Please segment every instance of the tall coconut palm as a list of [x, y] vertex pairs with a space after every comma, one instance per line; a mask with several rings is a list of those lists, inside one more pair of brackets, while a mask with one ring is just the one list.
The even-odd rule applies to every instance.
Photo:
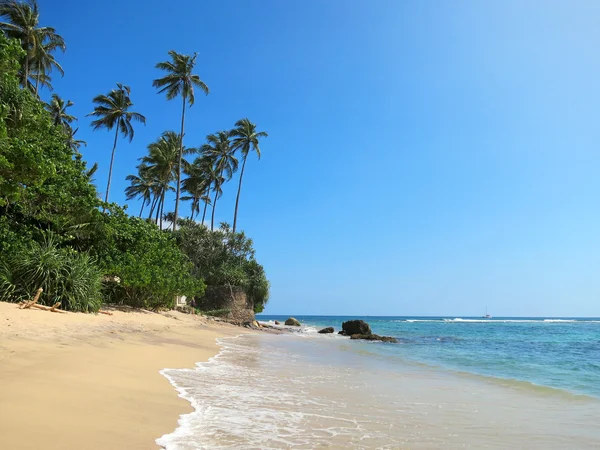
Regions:
[[74, 153], [79, 154], [79, 150], [82, 145], [87, 147], [87, 142], [83, 140], [79, 140], [75, 138], [75, 136], [79, 128], [73, 129], [69, 127], [67, 131], [67, 135], [66, 144]]
[[[179, 160], [181, 144], [181, 139], [179, 134], [173, 131], [168, 131], [163, 133], [159, 139], [148, 146], [148, 155], [140, 159], [143, 165], [147, 167], [147, 171], [154, 180], [157, 185], [156, 194], [158, 200], [156, 204], [157, 212], [157, 223], [160, 218], [160, 226], [162, 230], [163, 213], [165, 196], [168, 191], [173, 190], [171, 183], [177, 178], [180, 163], [185, 164], [185, 160]], [[185, 148], [183, 152], [188, 152]]]
[[210, 198], [211, 191], [215, 186], [219, 186], [215, 191], [215, 195], [221, 196], [222, 192], [220, 188], [224, 182], [224, 178], [219, 176], [211, 158], [207, 158], [205, 157], [201, 163], [202, 166], [207, 178], [207, 187], [206, 194], [203, 199], [204, 201], [204, 205], [202, 219], [202, 224], [204, 224], [206, 216], [207, 208], [210, 204], [211, 207], [213, 204]]
[[213, 190], [215, 193], [212, 209], [211, 224], [211, 230], [214, 230], [214, 219], [217, 201], [222, 194], [222, 184], [232, 178], [234, 172], [236, 172], [238, 167], [238, 161], [234, 155], [234, 151], [231, 146], [230, 135], [230, 131], [220, 131], [207, 136], [207, 143], [201, 146], [200, 150], [202, 154], [213, 162], [213, 166], [216, 174], [213, 184]]
[[[147, 203], [150, 205], [149, 213], [147, 219], [151, 220], [154, 215], [155, 208], [156, 208], [161, 197], [161, 192], [162, 190], [157, 175], [153, 171], [153, 167], [149, 167], [147, 164], [143, 163], [137, 166], [139, 177], [144, 180], [148, 184], [149, 192], [149, 198]], [[157, 218], [154, 223], [158, 223], [158, 219]], [[132, 175], [128, 176], [132, 178]]]
[[52, 53], [57, 49], [61, 49], [64, 53], [64, 47], [53, 41], [45, 43], [43, 43], [34, 51], [34, 57], [31, 62], [32, 65], [30, 77], [35, 80], [34, 91], [36, 95], [38, 95], [39, 87], [44, 86], [51, 90], [52, 90], [51, 79], [49, 74], [53, 69], [57, 69], [63, 77], [64, 75], [64, 71], [61, 65], [56, 60]]
[[141, 218], [145, 206], [150, 204], [155, 187], [154, 181], [147, 176], [148, 172], [142, 166], [138, 166], [138, 175], [128, 175], [125, 179], [131, 183], [125, 190], [127, 200], [131, 200], [138, 197], [142, 199], [142, 205], [138, 217]]
[[[39, 96], [36, 91], [39, 87], [46, 87], [49, 91], [53, 91], [53, 87], [51, 83], [51, 77], [47, 73], [41, 72], [30, 71], [29, 75], [29, 79], [26, 85], [29, 90], [34, 94]], [[20, 76], [22, 73], [20, 71]]]
[[260, 132], [256, 130], [256, 125], [251, 122], [247, 117], [236, 122], [234, 131], [232, 129], [231, 136], [233, 137], [232, 146], [234, 151], [241, 151], [242, 157], [242, 166], [239, 181], [236, 199], [233, 226], [233, 233], [236, 233], [237, 218], [240, 195], [246, 162], [248, 154], [252, 151], [256, 153], [259, 160], [261, 156], [259, 145], [259, 139], [269, 135], [265, 132]]
[[130, 110], [133, 104], [130, 98], [130, 88], [117, 82], [117, 88], [110, 91], [108, 95], [98, 95], [93, 100], [96, 105], [93, 112], [87, 115], [98, 118], [90, 123], [94, 130], [105, 128], [110, 131], [115, 127], [115, 134], [114, 143], [111, 156], [105, 202], [108, 203], [114, 158], [119, 132], [131, 142], [134, 136], [134, 129], [130, 121], [134, 120], [146, 124], [146, 118], [141, 114]]
[[25, 0], [21, 1], [13, 0], [2, 0], [0, 3], [0, 17], [7, 21], [0, 22], [0, 29], [9, 37], [19, 39], [25, 54], [22, 65], [22, 69], [21, 84], [27, 88], [31, 71], [36, 68], [34, 63], [36, 56], [40, 56], [40, 53], [44, 47], [51, 52], [56, 49], [60, 49], [64, 51], [66, 47], [63, 38], [57, 34], [55, 29], [51, 27], [39, 27], [39, 9], [36, 0]]
[[61, 126], [67, 131], [71, 129], [71, 123], [77, 119], [73, 116], [67, 113], [67, 108], [71, 107], [74, 103], [70, 100], [66, 101], [61, 98], [57, 94], [53, 94], [50, 103], [46, 104], [46, 109], [50, 112], [53, 122], [55, 126]]
[[182, 159], [183, 155], [183, 144], [186, 104], [191, 107], [195, 102], [194, 88], [197, 87], [207, 95], [210, 92], [208, 86], [202, 81], [198, 75], [192, 73], [196, 62], [197, 53], [192, 56], [180, 54], [172, 50], [169, 51], [170, 61], [160, 62], [155, 67], [168, 73], [165, 76], [154, 80], [152, 85], [159, 89], [159, 93], [166, 92], [167, 100], [172, 100], [181, 94], [182, 102], [181, 131], [180, 136], [182, 136], [179, 157], [179, 170], [177, 175], [176, 198], [174, 215], [173, 230], [175, 230], [178, 217], [180, 196]]
[[184, 171], [188, 177], [182, 181], [182, 190], [190, 195], [181, 197], [182, 201], [192, 201], [191, 208], [191, 213], [190, 220], [193, 220], [195, 215], [199, 214], [201, 201], [204, 205], [203, 222], [205, 217], [207, 206], [211, 203], [210, 192], [213, 179], [211, 175], [212, 163], [205, 158], [199, 157]]

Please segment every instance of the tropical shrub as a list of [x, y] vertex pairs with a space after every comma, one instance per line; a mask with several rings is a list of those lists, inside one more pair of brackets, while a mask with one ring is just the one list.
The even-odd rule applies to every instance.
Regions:
[[189, 297], [203, 295], [205, 287], [203, 280], [192, 275], [193, 266], [187, 256], [180, 251], [174, 238], [170, 232], [161, 230], [154, 224], [138, 218], [128, 216], [122, 208], [112, 205], [108, 213], [104, 215], [92, 238], [93, 244], [89, 250], [98, 257], [99, 263], [105, 275], [120, 282], [107, 283], [105, 293], [107, 302], [154, 309], [174, 307], [175, 296], [184, 295]]
[[33, 298], [38, 288], [42, 288], [43, 292], [39, 300], [40, 304], [53, 305], [59, 302], [62, 309], [80, 312], [97, 312], [102, 303], [101, 292], [101, 279], [102, 275], [94, 260], [86, 253], [82, 253], [66, 248], [59, 248], [56, 242], [51, 234], [46, 234], [42, 243], [32, 242], [21, 252], [9, 255], [0, 267], [0, 300], [19, 301]]
[[244, 233], [233, 233], [228, 224], [223, 223], [218, 230], [212, 231], [204, 225], [188, 220], [179, 220], [179, 228], [174, 234], [181, 249], [189, 258], [193, 264], [193, 272], [195, 276], [203, 278], [207, 285], [213, 286], [226, 285], [238, 286], [243, 288], [257, 310], [261, 311], [268, 300], [269, 292], [269, 286], [264, 269], [256, 260], [252, 240], [246, 237]]

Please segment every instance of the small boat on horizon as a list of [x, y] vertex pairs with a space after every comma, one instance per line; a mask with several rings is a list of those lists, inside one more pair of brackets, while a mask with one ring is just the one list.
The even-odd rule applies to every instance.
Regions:
[[487, 307], [486, 305], [484, 317], [483, 315], [482, 318], [489, 319], [493, 318], [492, 317], [489, 313], [488, 315]]

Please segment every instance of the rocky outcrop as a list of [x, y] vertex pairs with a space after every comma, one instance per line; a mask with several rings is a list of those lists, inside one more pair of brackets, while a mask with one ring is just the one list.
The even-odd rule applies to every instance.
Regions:
[[371, 329], [368, 323], [362, 320], [353, 320], [342, 323], [342, 330], [338, 334], [346, 336], [350, 336], [354, 340], [358, 339], [367, 340], [373, 340], [385, 342], [395, 343], [399, 342], [395, 338], [387, 336], [381, 336], [372, 333]]
[[334, 333], [334, 328], [332, 327], [327, 327], [322, 329], [317, 333], [323, 334], [327, 334]]
[[344, 333], [339, 334], [347, 335], [351, 336], [357, 334], [364, 335], [368, 335], [372, 334], [371, 328], [368, 323], [362, 320], [353, 320], [342, 323], [342, 330]]
[[[220, 316], [228, 321], [242, 325], [245, 323], [255, 321], [255, 316], [252, 301], [249, 300], [245, 292], [242, 288], [234, 286], [208, 286], [204, 296], [196, 301], [196, 305], [201, 311], [208, 312], [218, 312]], [[218, 314], [208, 314], [212, 316]]]
[[275, 325], [280, 325], [280, 322], [276, 320], [274, 322]]
[[296, 319], [294, 317], [290, 317], [285, 321], [285, 325], [290, 326], [301, 326], [300, 322]]
[[387, 336], [380, 336], [376, 334], [357, 334], [351, 335], [351, 339], [372, 340], [382, 341], [383, 342], [395, 343], [399, 342], [395, 338]]

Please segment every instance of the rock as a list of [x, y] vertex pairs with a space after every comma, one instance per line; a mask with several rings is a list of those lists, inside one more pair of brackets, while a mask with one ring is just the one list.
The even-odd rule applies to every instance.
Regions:
[[342, 323], [342, 327], [343, 331], [345, 331], [346, 335], [350, 335], [351, 336], [355, 334], [368, 335], [372, 334], [369, 324], [362, 320], [353, 320]]
[[345, 336], [349, 335], [343, 330], [342, 330], [337, 333], [340, 335]]
[[381, 336], [374, 334], [370, 333], [372, 334], [355, 334], [351, 335], [351, 339], [372, 340], [376, 340], [384, 342], [395, 343], [399, 342], [395, 338], [387, 336]]
[[280, 322], [276, 320], [274, 322], [275, 325], [280, 325]]
[[327, 334], [334, 333], [334, 328], [332, 327], [327, 327], [322, 329], [317, 333], [323, 334]]
[[292, 317], [290, 317], [285, 321], [285, 325], [290, 326], [301, 326], [300, 322], [296, 319]]
[[260, 328], [260, 327], [259, 323], [255, 320], [253, 321], [252, 322], [252, 326], [256, 328]]

